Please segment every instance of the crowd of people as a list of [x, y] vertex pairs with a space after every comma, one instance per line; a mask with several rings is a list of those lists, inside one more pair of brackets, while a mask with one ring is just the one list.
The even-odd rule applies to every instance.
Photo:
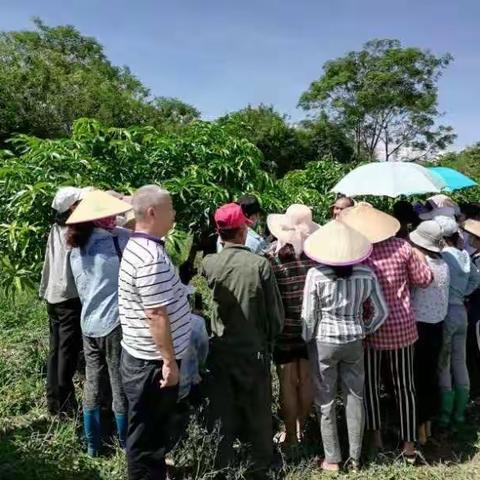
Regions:
[[[183, 284], [165, 249], [165, 238], [176, 220], [170, 193], [155, 185], [146, 185], [129, 197], [91, 188], [61, 187], [52, 202], [55, 218], [48, 240], [39, 296], [46, 300], [50, 326], [47, 396], [48, 410], [55, 415], [73, 415], [78, 409], [73, 380], [80, 355], [85, 360], [82, 406], [83, 426], [89, 456], [98, 456], [102, 447], [102, 410], [110, 408], [114, 415], [119, 445], [126, 450], [129, 480], [167, 478], [166, 455], [179, 436], [174, 419], [206, 397], [207, 428], [219, 430], [220, 440], [216, 461], [219, 472], [233, 463], [237, 438], [249, 446], [251, 478], [264, 478], [274, 462], [274, 440], [286, 451], [304, 441], [305, 424], [314, 407], [320, 427], [324, 456], [319, 468], [330, 471], [360, 468], [362, 449], [366, 441], [375, 449], [383, 448], [382, 391], [391, 392], [395, 398], [402, 455], [407, 463], [416, 463], [418, 448], [436, 436], [463, 427], [469, 401], [478, 393], [480, 354], [480, 206], [458, 205], [443, 193], [417, 205], [398, 201], [390, 215], [365, 203], [340, 195], [331, 209], [332, 220], [321, 227], [314, 222], [309, 206], [294, 204], [282, 214], [268, 214], [264, 236], [254, 230], [263, 212], [256, 197], [247, 196], [218, 208], [213, 219], [218, 233], [217, 252], [203, 257], [201, 272], [212, 292], [213, 309], [208, 323], [202, 315], [202, 301], [191, 285]], [[272, 361], [279, 379], [282, 431], [274, 432], [272, 418]], [[343, 393], [349, 450], [342, 454], [337, 427], [338, 389]]]

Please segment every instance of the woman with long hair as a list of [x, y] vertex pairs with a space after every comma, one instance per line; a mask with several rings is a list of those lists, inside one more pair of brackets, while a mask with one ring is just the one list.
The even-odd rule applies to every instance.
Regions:
[[72, 248], [70, 262], [75, 282], [82, 304], [81, 325], [86, 366], [86, 379], [84, 385], [83, 409], [84, 429], [89, 456], [98, 456], [101, 436], [100, 413], [101, 393], [107, 389], [103, 382], [109, 381], [113, 400], [113, 408], [121, 447], [125, 444], [127, 425], [127, 403], [120, 376], [121, 341], [122, 335], [118, 307], [118, 276], [122, 254], [130, 235], [128, 230], [116, 228], [116, 216], [131, 209], [130, 205], [101, 191], [93, 191], [86, 195], [68, 220], [67, 243]]

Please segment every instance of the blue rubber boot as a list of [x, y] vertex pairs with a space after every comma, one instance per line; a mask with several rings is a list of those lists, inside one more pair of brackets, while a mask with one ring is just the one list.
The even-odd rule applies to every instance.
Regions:
[[127, 414], [119, 414], [115, 413], [115, 417], [119, 442], [122, 449], [125, 450], [126, 446], [127, 431], [128, 425], [128, 419]]
[[85, 436], [87, 444], [87, 452], [89, 456], [93, 457], [97, 457], [99, 452], [100, 447], [101, 429], [100, 412], [100, 408], [96, 408], [94, 409], [84, 409], [83, 413], [84, 431]]

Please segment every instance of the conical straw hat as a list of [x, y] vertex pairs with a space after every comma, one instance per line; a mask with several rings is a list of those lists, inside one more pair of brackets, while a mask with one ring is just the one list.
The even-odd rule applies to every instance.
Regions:
[[371, 242], [363, 235], [339, 220], [333, 220], [320, 228], [308, 237], [304, 245], [305, 254], [312, 259], [322, 264], [332, 266], [348, 266], [357, 264], [369, 257], [373, 248]]
[[110, 195], [105, 192], [98, 190], [94, 190], [86, 194], [77, 207], [70, 216], [66, 222], [66, 224], [74, 224], [92, 221], [124, 213], [132, 209], [131, 205]]
[[475, 236], [480, 238], [480, 221], [475, 220], [471, 219], [467, 219], [464, 223], [462, 227], [465, 231]]
[[378, 243], [396, 235], [400, 227], [400, 222], [393, 217], [377, 209], [365, 202], [361, 202], [355, 206], [344, 210], [340, 216], [340, 220], [361, 233], [367, 237], [370, 242], [374, 243]]

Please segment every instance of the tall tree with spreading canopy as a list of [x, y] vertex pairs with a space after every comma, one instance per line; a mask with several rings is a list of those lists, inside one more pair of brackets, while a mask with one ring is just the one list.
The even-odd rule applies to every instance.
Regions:
[[324, 66], [322, 76], [311, 84], [309, 89], [301, 96], [299, 104], [303, 109], [322, 113], [332, 121], [341, 124], [352, 137], [358, 156], [363, 149], [371, 159], [391, 160], [406, 157], [410, 159], [425, 158], [452, 143], [455, 137], [451, 127], [437, 124], [439, 115], [437, 82], [444, 70], [453, 59], [449, 54], [436, 56], [429, 51], [411, 47], [403, 47], [399, 40], [372, 40], [365, 44], [362, 50], [351, 52], [343, 57], [327, 62]]
[[183, 123], [200, 115], [194, 108], [176, 99], [151, 98], [149, 90], [125, 67], [113, 66], [105, 55], [102, 45], [93, 38], [84, 36], [73, 26], [48, 27], [41, 20], [35, 19], [35, 31], [0, 32], [0, 144], [15, 133], [31, 134], [43, 138], [53, 138], [67, 136], [75, 119], [83, 117], [94, 118], [109, 126], [124, 127], [135, 125], [152, 125], [163, 131], [173, 124]]

